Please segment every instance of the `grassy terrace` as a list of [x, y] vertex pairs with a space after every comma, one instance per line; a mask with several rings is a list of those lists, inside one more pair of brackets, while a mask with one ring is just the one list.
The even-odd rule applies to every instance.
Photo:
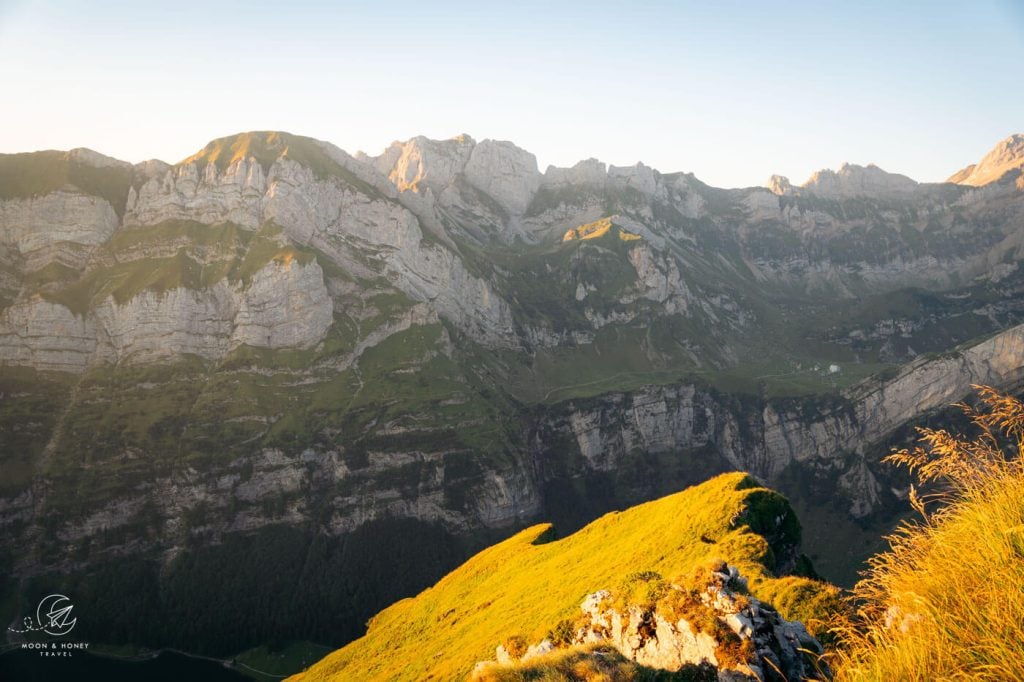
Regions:
[[[223, 280], [248, 284], [257, 271], [273, 261], [296, 261], [304, 265], [315, 260], [314, 252], [290, 244], [276, 224], [268, 223], [255, 233], [232, 223], [206, 225], [190, 221], [168, 221], [157, 225], [121, 230], [100, 250], [99, 261], [106, 263], [71, 281], [59, 281], [63, 273], [48, 274], [40, 284], [42, 293], [47, 298], [64, 306], [82, 316], [97, 302], [112, 297], [120, 305], [144, 291], [162, 292], [176, 288], [205, 289]], [[48, 287], [45, 280], [58, 280]]]

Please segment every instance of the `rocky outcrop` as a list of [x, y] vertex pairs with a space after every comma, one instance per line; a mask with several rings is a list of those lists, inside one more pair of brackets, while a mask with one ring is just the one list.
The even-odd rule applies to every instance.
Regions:
[[623, 614], [609, 604], [610, 592], [602, 591], [589, 595], [581, 605], [582, 623], [575, 636], [576, 643], [609, 642], [624, 655], [642, 665], [657, 669], [675, 671], [694, 665], [709, 664], [716, 668], [719, 680], [736, 681], [745, 680], [758, 681], [778, 679], [779, 673], [786, 681], [811, 679], [817, 672], [810, 658], [824, 650], [802, 623], [784, 620], [770, 605], [746, 594], [746, 582], [735, 567], [722, 566], [719, 572], [713, 572], [707, 585], [695, 593], [673, 584], [664, 602], [671, 605], [660, 609], [650, 606], [628, 606]]
[[795, 191], [788, 177], [777, 175], [772, 175], [769, 179], [767, 186], [770, 191], [777, 195], [790, 195]]
[[[707, 583], [693, 590], [670, 584], [665, 595], [655, 604], [616, 606], [611, 592], [602, 589], [583, 599], [570, 646], [610, 644], [625, 657], [647, 668], [669, 671], [691, 670], [701, 666], [710, 666], [722, 682], [763, 682], [767, 680], [800, 680], [817, 679], [819, 671], [815, 660], [824, 650], [802, 623], [787, 621], [771, 606], [748, 594], [746, 581], [736, 568], [721, 564], [709, 573]], [[495, 661], [478, 663], [473, 674], [481, 675], [494, 666], [523, 665], [556, 649], [548, 639], [532, 646], [518, 659], [501, 646], [497, 647]]]

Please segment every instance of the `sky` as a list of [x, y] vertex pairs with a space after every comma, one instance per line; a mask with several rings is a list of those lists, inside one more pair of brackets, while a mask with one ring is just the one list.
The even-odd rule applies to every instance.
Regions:
[[460, 134], [511, 141], [537, 155], [540, 170], [592, 157], [621, 166], [641, 161], [663, 172], [686, 171], [711, 184], [726, 187], [762, 185], [775, 173], [801, 184], [817, 169], [868, 163], [924, 181], [938, 181], [979, 158], [999, 140], [1024, 128], [1024, 0], [801, 2], [710, 1], [696, 2], [458, 2], [393, 0], [389, 2], [128, 1], [52, 2], [0, 0], [0, 153], [86, 147], [133, 162], [151, 158], [177, 162], [215, 138], [247, 130], [282, 130], [327, 140], [348, 151], [376, 154], [393, 141], [420, 135], [444, 139]]

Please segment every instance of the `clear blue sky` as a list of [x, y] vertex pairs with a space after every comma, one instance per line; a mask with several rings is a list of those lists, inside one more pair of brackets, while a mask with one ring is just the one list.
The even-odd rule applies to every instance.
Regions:
[[963, 2], [617, 2], [374, 2], [139, 1], [43, 2], [0, 0], [0, 152], [87, 146], [132, 162], [152, 157], [178, 161], [215, 137], [245, 130], [279, 129], [329, 140], [347, 150], [377, 153], [391, 141], [419, 134], [445, 138], [461, 133], [513, 141], [537, 155], [541, 170], [592, 156], [616, 165], [642, 161], [663, 171], [689, 171], [719, 187], [763, 184], [773, 172], [802, 183], [812, 171], [846, 162], [877, 164], [923, 181], [939, 180], [982, 155], [999, 139], [1024, 129], [1024, 1], [1002, 0]]

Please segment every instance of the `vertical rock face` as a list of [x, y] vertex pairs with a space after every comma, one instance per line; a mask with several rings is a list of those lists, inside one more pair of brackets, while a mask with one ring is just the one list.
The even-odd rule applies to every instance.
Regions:
[[0, 241], [14, 246], [24, 258], [26, 270], [37, 270], [52, 261], [77, 269], [83, 267], [93, 249], [107, 241], [118, 227], [119, 220], [112, 206], [105, 199], [73, 190], [60, 190], [35, 197], [0, 200]]
[[306, 347], [321, 340], [333, 321], [333, 306], [325, 286], [321, 268], [315, 261], [303, 266], [292, 258], [273, 261], [258, 272], [241, 298], [234, 319], [232, 342], [267, 348]]
[[272, 262], [255, 274], [249, 288], [222, 282], [202, 290], [179, 287], [164, 291], [145, 290], [121, 304], [109, 297], [84, 314], [76, 314], [63, 305], [38, 298], [14, 304], [0, 314], [0, 360], [13, 364], [60, 371], [83, 372], [90, 364], [107, 361], [156, 362], [190, 354], [212, 360], [221, 359], [227, 352], [241, 344], [270, 348], [307, 347], [322, 339], [334, 316], [319, 265]]
[[517, 346], [512, 331], [512, 318], [509, 306], [488, 282], [470, 273], [461, 258], [443, 245], [428, 241], [416, 216], [398, 202], [371, 196], [327, 180], [319, 180], [306, 168], [286, 158], [275, 162], [265, 204], [265, 218], [281, 225], [296, 242], [316, 248], [351, 270], [364, 276], [381, 276], [415, 300], [428, 301], [440, 314], [488, 345], [496, 347]]
[[[1024, 384], [1024, 326], [1018, 326], [952, 356], [916, 362], [888, 381], [869, 380], [844, 392], [838, 401], [802, 404], [789, 400], [761, 401], [739, 404], [693, 386], [650, 387], [628, 394], [609, 395], [577, 405], [570, 402], [563, 413], [552, 412], [539, 423], [535, 443], [573, 443], [583, 462], [583, 471], [614, 471], [625, 467], [633, 453], [707, 452], [708, 448], [718, 454], [720, 465], [751, 472], [775, 484], [790, 464], [839, 469], [839, 489], [846, 497], [851, 515], [862, 518], [877, 509], [883, 487], [865, 458], [868, 449], [902, 425], [963, 398], [978, 384], [1014, 387]], [[551, 456], [542, 449], [537, 455], [542, 461]], [[843, 452], [854, 457], [844, 462]]]
[[484, 140], [475, 146], [464, 170], [467, 181], [493, 198], [511, 215], [516, 216], [523, 214], [540, 186], [542, 177], [537, 168], [536, 157], [532, 154], [515, 146], [512, 142], [489, 140]]
[[49, 371], [81, 372], [94, 360], [98, 344], [96, 324], [93, 320], [78, 316], [62, 305], [37, 298], [16, 303], [0, 313], [0, 362], [17, 366], [27, 366]]
[[202, 291], [178, 287], [164, 292], [145, 290], [121, 305], [109, 297], [97, 307], [94, 314], [114, 357], [140, 363], [170, 359], [186, 353], [209, 359], [218, 359], [228, 352], [234, 302], [228, 287], [221, 285]]
[[102, 334], [101, 343], [109, 344], [113, 358], [135, 362], [152, 362], [189, 354], [212, 360], [220, 359], [240, 344], [266, 348], [305, 348], [321, 340], [333, 320], [332, 304], [325, 287], [321, 269], [315, 262], [303, 265], [293, 261], [273, 261], [256, 273], [248, 287], [221, 282], [207, 289], [197, 290], [180, 287], [163, 292], [145, 291], [120, 304], [110, 297], [97, 307], [94, 314]]
[[263, 168], [254, 158], [239, 158], [220, 172], [214, 163], [202, 164], [190, 162], [167, 170], [163, 175], [149, 179], [129, 199], [125, 221], [128, 225], [153, 225], [170, 220], [193, 220], [207, 225], [229, 221], [255, 230], [262, 221], [262, 202], [267, 183]]

